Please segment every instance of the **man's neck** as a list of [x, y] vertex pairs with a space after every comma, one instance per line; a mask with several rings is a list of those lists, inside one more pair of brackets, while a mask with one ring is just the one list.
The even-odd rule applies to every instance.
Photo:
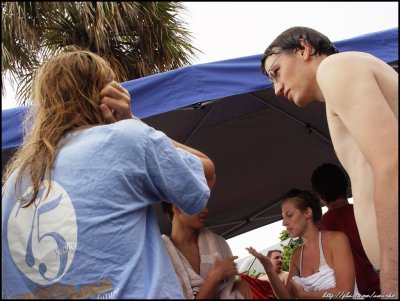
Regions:
[[331, 210], [333, 210], [344, 206], [349, 204], [348, 200], [349, 199], [341, 197], [343, 198], [339, 198], [332, 202], [328, 203], [327, 202], [328, 211]]

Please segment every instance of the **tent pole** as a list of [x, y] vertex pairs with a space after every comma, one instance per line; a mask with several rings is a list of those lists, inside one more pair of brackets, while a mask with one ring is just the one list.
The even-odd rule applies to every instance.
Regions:
[[274, 110], [280, 113], [297, 122], [306, 127], [310, 135], [313, 131], [316, 134], [331, 146], [333, 147], [333, 145], [330, 139], [325, 136], [309, 124], [304, 122], [293, 116], [285, 112], [273, 105], [265, 101], [261, 98], [257, 96], [252, 93], [248, 93], [251, 97], [265, 104]]
[[200, 127], [203, 123], [204, 121], [213, 109], [214, 108], [214, 104], [199, 122], [190, 134], [186, 137], [182, 143], [186, 145], [186, 144], [196, 132]]

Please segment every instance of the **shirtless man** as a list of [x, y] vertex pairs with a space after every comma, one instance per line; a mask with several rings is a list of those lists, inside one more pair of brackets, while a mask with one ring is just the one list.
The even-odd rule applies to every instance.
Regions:
[[352, 185], [355, 217], [365, 251], [374, 267], [380, 269], [381, 285], [381, 293], [388, 297], [398, 297], [398, 74], [386, 63], [367, 53], [355, 52], [340, 53], [326, 36], [310, 28], [300, 27], [293, 27], [279, 35], [266, 50], [261, 61], [261, 69], [274, 84], [275, 94], [283, 96], [301, 108], [315, 100], [325, 102], [326, 106], [327, 119], [334, 148], [339, 160], [349, 175]]
[[[277, 274], [282, 282], [286, 285], [286, 284], [288, 277], [288, 272], [282, 270], [283, 264], [283, 255], [281, 250], [269, 250], [267, 254], [267, 256], [271, 261], [274, 269]], [[267, 280], [269, 281], [268, 275], [265, 275], [258, 278], [261, 280]]]

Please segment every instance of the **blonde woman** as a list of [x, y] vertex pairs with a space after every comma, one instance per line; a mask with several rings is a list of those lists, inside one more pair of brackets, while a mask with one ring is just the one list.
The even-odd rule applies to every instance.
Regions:
[[89, 51], [73, 51], [63, 52], [47, 62], [38, 70], [34, 83], [31, 127], [20, 150], [16, 155], [5, 176], [2, 197], [2, 298], [79, 298], [110, 299], [183, 298], [183, 294], [162, 242], [152, 205], [166, 198], [175, 199], [185, 213], [194, 214], [204, 208], [209, 197], [209, 188], [214, 180], [214, 165], [208, 157], [200, 152], [170, 140], [166, 135], [148, 126], [136, 118], [132, 118], [129, 93], [116, 82], [114, 73], [105, 60]]

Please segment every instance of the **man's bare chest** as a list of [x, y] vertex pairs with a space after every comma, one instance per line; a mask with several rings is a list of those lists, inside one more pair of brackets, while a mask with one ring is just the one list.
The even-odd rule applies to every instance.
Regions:
[[336, 154], [339, 160], [345, 169], [349, 172], [355, 169], [357, 165], [365, 163], [364, 157], [356, 141], [338, 115], [335, 114], [327, 110], [327, 117], [328, 125], [333, 146]]

